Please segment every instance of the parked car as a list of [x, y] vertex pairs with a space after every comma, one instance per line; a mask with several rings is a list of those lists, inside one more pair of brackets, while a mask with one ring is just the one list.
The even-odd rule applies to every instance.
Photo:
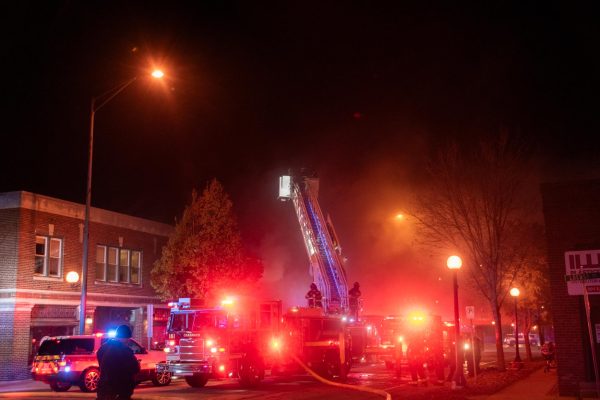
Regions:
[[[69, 390], [73, 385], [77, 385], [83, 392], [96, 392], [100, 373], [96, 354], [101, 345], [110, 339], [107, 335], [99, 333], [94, 335], [56, 336], [42, 339], [38, 352], [34, 359], [31, 372], [33, 379], [49, 384], [53, 391], [62, 392]], [[168, 373], [156, 374], [156, 363], [166, 360], [166, 354], [161, 351], [148, 351], [133, 339], [129, 339], [128, 345], [132, 350], [140, 363], [141, 372], [136, 376], [137, 383], [150, 380], [155, 386], [164, 386], [170, 384], [172, 376]]]
[[[514, 334], [506, 334], [503, 343], [505, 345], [512, 346], [510, 347], [515, 346], [515, 339]], [[539, 346], [539, 338], [538, 334], [533, 333], [529, 333], [529, 341], [531, 346]], [[519, 333], [519, 346], [524, 345], [525, 341], [523, 333]]]

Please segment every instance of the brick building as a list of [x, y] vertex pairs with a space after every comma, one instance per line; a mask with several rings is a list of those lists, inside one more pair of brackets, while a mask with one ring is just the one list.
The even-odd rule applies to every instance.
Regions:
[[[594, 369], [591, 355], [586, 314], [581, 283], [567, 283], [564, 276], [580, 271], [589, 271], [600, 270], [600, 180], [551, 183], [542, 185], [542, 191], [548, 250], [548, 257], [555, 335], [557, 346], [558, 378], [559, 392], [561, 396], [572, 396], [577, 394], [582, 383], [594, 381]], [[592, 328], [596, 352], [600, 357], [600, 280], [588, 282]]]
[[[36, 345], [43, 336], [78, 333], [78, 308], [81, 292], [81, 283], [71, 284], [64, 279], [70, 271], [81, 272], [84, 209], [83, 205], [26, 192], [0, 193], [0, 380], [15, 380], [29, 377], [28, 365], [36, 349]], [[168, 225], [92, 207], [90, 217], [90, 227], [87, 306], [85, 326], [86, 333], [105, 331], [124, 323], [131, 325], [135, 339], [147, 345], [155, 341], [163, 338], [168, 313], [150, 285], [150, 270], [173, 228]], [[148, 323], [149, 311], [152, 317]]]

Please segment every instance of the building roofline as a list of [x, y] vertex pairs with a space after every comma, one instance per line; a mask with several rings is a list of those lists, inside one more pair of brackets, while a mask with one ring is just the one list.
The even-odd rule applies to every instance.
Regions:
[[[25, 191], [8, 192], [0, 193], [0, 209], [11, 209], [20, 208], [78, 219], [84, 221], [85, 205], [38, 194]], [[99, 208], [91, 207], [90, 212], [90, 222], [103, 224], [121, 228], [129, 229], [164, 237], [168, 237], [172, 233], [174, 228], [170, 225]]]

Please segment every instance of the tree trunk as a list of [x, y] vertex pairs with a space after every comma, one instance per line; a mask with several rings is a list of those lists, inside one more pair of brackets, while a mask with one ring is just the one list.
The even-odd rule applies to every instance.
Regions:
[[531, 317], [531, 313], [528, 309], [526, 316], [523, 320], [523, 333], [527, 358], [528, 361], [533, 361], [533, 357], [532, 354], [530, 341], [529, 336], [530, 330], [531, 332], [532, 322]]
[[541, 347], [545, 342], [545, 337], [544, 330], [542, 324], [541, 311], [538, 309], [536, 313], [536, 324], [538, 328], [539, 342], [539, 346]]
[[497, 359], [496, 363], [498, 371], [506, 371], [502, 339], [502, 334], [501, 317], [499, 308], [497, 304], [497, 300], [495, 299], [491, 301], [491, 307], [493, 311], [493, 315], [495, 323], [495, 335], [496, 345]]

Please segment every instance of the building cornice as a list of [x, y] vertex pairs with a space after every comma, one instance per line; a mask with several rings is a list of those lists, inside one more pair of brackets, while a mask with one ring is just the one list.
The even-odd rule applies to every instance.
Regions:
[[[81, 204], [24, 191], [9, 192], [0, 193], [0, 209], [16, 209], [20, 208], [62, 216], [81, 220], [84, 221], [85, 206]], [[90, 222], [97, 223], [142, 232], [164, 237], [168, 237], [172, 232], [174, 228], [170, 225], [94, 207], [90, 208]]]

